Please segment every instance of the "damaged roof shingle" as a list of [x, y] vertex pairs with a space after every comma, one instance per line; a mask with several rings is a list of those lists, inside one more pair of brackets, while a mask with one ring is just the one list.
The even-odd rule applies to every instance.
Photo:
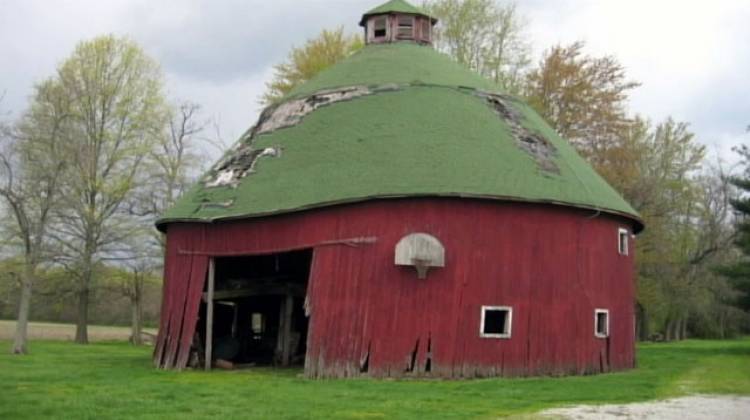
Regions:
[[522, 121], [523, 117], [520, 112], [515, 109], [512, 103], [515, 99], [509, 96], [482, 92], [477, 92], [477, 95], [486, 100], [488, 104], [503, 121], [507, 124], [510, 129], [513, 139], [518, 147], [532, 157], [540, 169], [544, 171], [560, 175], [560, 170], [556, 162], [558, 155], [557, 148], [546, 138], [541, 134], [531, 130], [524, 125]]
[[[304, 98], [291, 100], [266, 108], [262, 113], [258, 122], [222, 160], [215, 165], [204, 179], [204, 185], [208, 188], [224, 186], [236, 186], [239, 180], [252, 173], [256, 163], [261, 157], [279, 157], [281, 153], [281, 147], [258, 149], [253, 148], [255, 138], [264, 134], [268, 134], [280, 129], [289, 127], [299, 124], [303, 118], [321, 107], [344, 101], [350, 100], [375, 93], [368, 88], [363, 86], [355, 86], [338, 89], [327, 89]], [[388, 85], [387, 90], [393, 90], [393, 86]]]
[[286, 101], [276, 106], [272, 106], [263, 111], [261, 115], [258, 123], [253, 131], [253, 136], [272, 132], [276, 130], [298, 124], [307, 115], [320, 107], [332, 104], [338, 102], [353, 99], [373, 93], [367, 87], [361, 86], [354, 86], [339, 89], [327, 90], [317, 92], [305, 98]]
[[257, 161], [262, 157], [279, 157], [281, 154], [281, 147], [271, 147], [260, 149], [253, 149], [251, 143], [241, 143], [216, 165], [212, 169], [204, 180], [205, 186], [209, 188], [223, 186], [237, 186], [241, 179], [253, 172]]

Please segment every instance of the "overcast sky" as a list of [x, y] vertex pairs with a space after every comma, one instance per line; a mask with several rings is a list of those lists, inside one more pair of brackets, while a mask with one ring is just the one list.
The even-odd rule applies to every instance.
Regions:
[[[170, 97], [201, 103], [205, 115], [217, 121], [223, 138], [230, 143], [255, 122], [259, 109], [257, 101], [272, 73], [272, 66], [284, 59], [291, 46], [300, 44], [323, 29], [342, 25], [353, 32], [363, 12], [385, 0], [277, 0], [271, 1], [235, 0], [0, 0], [0, 92], [6, 92], [0, 110], [17, 115], [26, 105], [34, 83], [53, 74], [57, 65], [71, 53], [77, 41], [107, 33], [130, 36], [163, 66]], [[750, 140], [745, 128], [750, 124], [750, 0], [523, 0], [516, 3], [528, 22], [527, 33], [533, 43], [535, 60], [552, 44], [586, 40], [586, 51], [595, 55], [613, 54], [626, 66], [629, 77], [644, 84], [632, 93], [631, 110], [658, 121], [670, 115], [678, 120], [690, 122], [700, 141], [726, 159], [735, 160], [730, 147]]]

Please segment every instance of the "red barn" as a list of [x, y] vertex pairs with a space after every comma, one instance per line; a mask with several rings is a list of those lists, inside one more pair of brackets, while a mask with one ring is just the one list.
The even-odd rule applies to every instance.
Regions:
[[162, 317], [153, 361], [161, 368], [209, 367], [218, 360], [238, 365], [304, 365], [307, 377], [400, 376], [472, 377], [594, 373], [631, 368], [634, 364], [634, 292], [633, 235], [643, 228], [638, 215], [595, 171], [526, 104], [432, 49], [431, 38], [435, 20], [401, 0], [394, 0], [363, 15], [367, 46], [298, 88], [263, 112], [258, 122], [157, 224], [167, 237]]

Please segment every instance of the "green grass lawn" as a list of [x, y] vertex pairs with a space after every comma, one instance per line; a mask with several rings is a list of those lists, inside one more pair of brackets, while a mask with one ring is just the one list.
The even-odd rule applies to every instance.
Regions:
[[190, 372], [177, 373], [153, 370], [150, 360], [150, 347], [135, 348], [123, 343], [103, 343], [81, 346], [66, 342], [32, 342], [32, 355], [22, 357], [6, 354], [10, 342], [0, 342], [0, 419], [37, 418], [83, 419], [88, 418], [260, 418], [354, 418], [493, 418], [506, 415], [529, 413], [549, 407], [574, 404], [622, 403], [700, 393], [750, 394], [750, 338], [732, 341], [690, 341], [668, 344], [644, 344], [639, 347], [639, 368], [629, 372], [583, 377], [516, 379], [497, 379], [462, 381], [414, 380], [307, 380], [300, 377], [301, 371], [261, 369], [240, 371]]

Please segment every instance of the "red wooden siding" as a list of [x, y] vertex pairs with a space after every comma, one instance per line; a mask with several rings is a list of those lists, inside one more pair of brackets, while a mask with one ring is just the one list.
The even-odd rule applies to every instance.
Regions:
[[[267, 218], [214, 224], [175, 224], [168, 226], [168, 244], [161, 327], [154, 356], [157, 366], [184, 368], [195, 323], [208, 255], [257, 254], [311, 247], [315, 248], [308, 289], [311, 312], [305, 373], [310, 377], [359, 376], [361, 363], [367, 358], [369, 376], [396, 376], [422, 374], [430, 357], [431, 375], [444, 377], [509, 376], [539, 374], [581, 374], [629, 368], [634, 365], [634, 316], [633, 239], [630, 244], [630, 257], [618, 254], [618, 227], [631, 227], [632, 223], [614, 216], [558, 206], [471, 200], [426, 198], [374, 201]], [[394, 247], [400, 238], [412, 232], [426, 232], [439, 238], [446, 250], [445, 268], [431, 269], [425, 280], [418, 280], [414, 268], [394, 266]], [[512, 335], [511, 339], [480, 338], [481, 305], [512, 306]], [[609, 309], [610, 335], [606, 340], [594, 337], [594, 309]], [[371, 236], [376, 242], [354, 246], [329, 242], [334, 241]]]
[[[186, 366], [197, 320], [200, 299], [207, 270], [208, 257], [204, 255], [181, 255], [177, 252], [178, 248], [169, 245], [173, 240], [168, 237], [167, 254], [165, 265], [165, 279], [163, 289], [163, 294], [160, 327], [154, 354], [154, 362], [158, 367], [167, 368], [177, 367], [182, 368]], [[184, 238], [183, 246], [189, 246], [194, 238]]]

